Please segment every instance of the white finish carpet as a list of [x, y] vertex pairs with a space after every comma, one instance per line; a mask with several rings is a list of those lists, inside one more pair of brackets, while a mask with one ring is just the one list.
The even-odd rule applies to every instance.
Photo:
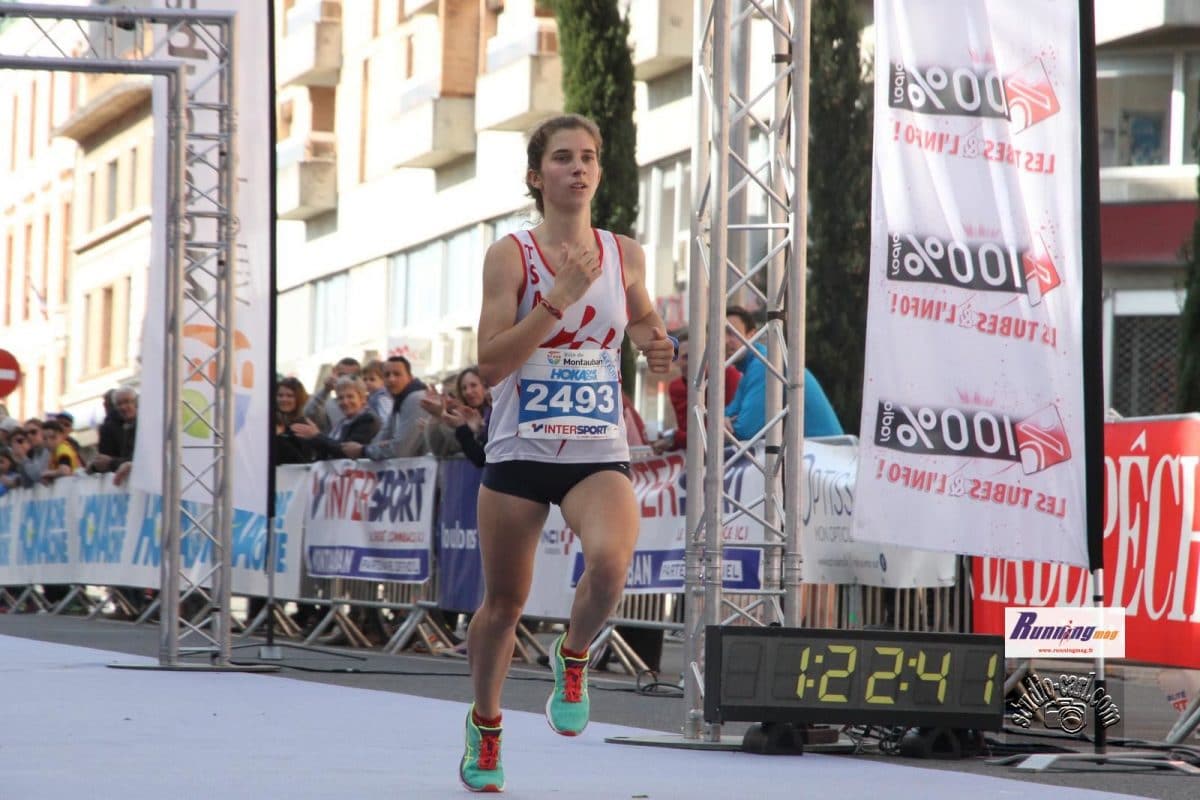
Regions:
[[[469, 796], [457, 782], [465, 705], [395, 693], [333, 686], [272, 676], [110, 669], [106, 664], [154, 663], [134, 656], [0, 635], [0, 800], [209, 800], [436, 798]], [[605, 736], [656, 733], [595, 723], [579, 738], [557, 737], [538, 714], [506, 712], [503, 758], [508, 776], [507, 797], [585, 800], [666, 800], [670, 798], [870, 798], [1019, 798], [1023, 800], [1097, 800], [1124, 796], [838, 756], [766, 757], [738, 753], [688, 751], [606, 744]]]

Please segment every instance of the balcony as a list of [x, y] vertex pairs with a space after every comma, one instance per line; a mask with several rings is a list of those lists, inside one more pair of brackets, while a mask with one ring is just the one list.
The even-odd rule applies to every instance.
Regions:
[[87, 102], [75, 110], [70, 117], [53, 131], [53, 135], [66, 137], [82, 143], [120, 120], [131, 118], [142, 108], [149, 112], [151, 97], [151, 78], [146, 76], [112, 73], [88, 74], [85, 84]]
[[438, 0], [402, 0], [404, 9], [404, 15], [406, 18], [421, 13], [437, 13], [439, 3]]
[[691, 62], [694, 36], [693, 27], [693, 0], [643, 0], [630, 6], [630, 29], [635, 32], [633, 39], [632, 59], [636, 80], [649, 80], [685, 66]]
[[1122, 39], [1122, 45], [1153, 44], [1195, 44], [1196, 31], [1185, 29], [1200, 26], [1200, 5], [1193, 2], [1180, 0], [1140, 0], [1133, 2], [1126, 0], [1097, 0], [1095, 11], [1097, 44], [1101, 46]]
[[399, 101], [399, 111], [388, 125], [382, 157], [387, 168], [401, 167], [434, 168], [474, 152], [476, 143], [474, 119], [475, 103], [474, 98], [446, 97], [437, 96], [438, 80], [418, 84], [402, 92]]
[[277, 81], [279, 85], [337, 86], [342, 58], [341, 3], [334, 0], [306, 0], [298, 3], [287, 13], [285, 35], [279, 43], [277, 66]]
[[557, 52], [556, 32], [552, 23], [548, 25], [540, 24], [502, 36], [493, 36], [487, 44], [487, 72], [478, 78], [475, 99], [475, 126], [477, 130], [502, 130], [525, 131], [541, 120], [562, 112], [563, 104], [561, 62]]
[[277, 187], [276, 198], [278, 219], [305, 220], [337, 208], [337, 182], [335, 141], [332, 134], [313, 133], [306, 138], [284, 141], [277, 146]]

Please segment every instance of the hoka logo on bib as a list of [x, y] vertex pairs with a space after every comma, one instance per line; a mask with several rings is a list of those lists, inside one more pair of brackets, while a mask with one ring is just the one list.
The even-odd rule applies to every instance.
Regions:
[[598, 381], [598, 370], [594, 369], [585, 369], [555, 368], [550, 371], [550, 378], [555, 380], [576, 381]]

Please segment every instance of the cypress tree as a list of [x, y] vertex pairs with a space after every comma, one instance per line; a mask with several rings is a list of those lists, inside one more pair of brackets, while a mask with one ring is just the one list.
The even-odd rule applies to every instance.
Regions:
[[834, 0], [813, 4], [810, 77], [809, 225], [806, 327], [806, 363], [822, 385], [847, 432], [858, 431], [861, 410], [869, 265], [871, 176], [871, 97], [865, 86], [858, 42], [862, 21], [854, 0]]
[[[628, 41], [630, 31], [628, 20], [620, 14], [617, 0], [553, 0], [557, 23], [565, 112], [583, 114], [598, 123], [604, 142], [601, 157], [602, 179], [592, 204], [593, 225], [620, 234], [633, 235], [638, 209], [638, 171], [636, 159], [636, 129], [633, 121], [634, 103], [634, 73]], [[627, 337], [622, 347], [622, 378], [626, 387], [634, 387], [637, 355]]]

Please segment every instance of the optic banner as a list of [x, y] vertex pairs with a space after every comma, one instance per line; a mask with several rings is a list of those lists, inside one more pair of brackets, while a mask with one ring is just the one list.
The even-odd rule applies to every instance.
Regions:
[[917, 550], [905, 547], [857, 541], [854, 535], [853, 518], [855, 511], [855, 480], [858, 464], [858, 439], [847, 436], [818, 440], [806, 440], [804, 444], [804, 502], [801, 576], [804, 583], [862, 585], [899, 588], [951, 586], [955, 583], [957, 558], [954, 554]]
[[872, 244], [861, 445], [854, 527], [855, 539], [957, 553], [1034, 558], [1086, 565], [1082, 326], [1079, 51], [1078, 8], [1074, 0], [876, 0], [876, 80]]
[[382, 462], [326, 461], [313, 464], [308, 477], [305, 518], [305, 558], [310, 576], [333, 577], [420, 584], [430, 579], [434, 508], [438, 463], [432, 456]]
[[[0, 498], [0, 585], [24, 585], [33, 583], [111, 585], [159, 588], [160, 575], [162, 516], [162, 497], [112, 485], [111, 475], [59, 478], [53, 485], [9, 492]], [[302, 532], [291, 502], [307, 475], [304, 469], [281, 468], [277, 477], [277, 526], [276, 596], [287, 600], [299, 597], [299, 549]], [[266, 595], [266, 518], [243, 509], [235, 509], [232, 538], [233, 592], [240, 594]], [[207, 516], [208, 507], [185, 500], [183, 505], [181, 555], [183, 569], [196, 581], [211, 567], [212, 551], [209, 541], [189, 526], [188, 519]]]
[[[1105, 425], [1104, 605], [1126, 607], [1126, 659], [1200, 670], [1200, 518], [1198, 496], [1200, 489], [1200, 414], [1182, 417], [1131, 419]], [[1003, 633], [1006, 607], [1075, 606], [1092, 605], [1092, 579], [1087, 569], [1052, 563], [985, 558], [974, 560], [973, 619], [976, 633]]]
[[[274, 154], [269, 122], [274, 107], [267, 48], [272, 32], [268, 23], [268, 3], [235, 3], [225, 0], [156, 0], [160, 7], [216, 11], [236, 9], [236, 94], [233, 111], [237, 159], [235, 180], [237, 249], [230, 372], [234, 386], [234, 428], [231, 441], [234, 507], [260, 515], [266, 511], [269, 444], [270, 377], [266, 371], [270, 327], [269, 284], [273, 209], [270, 202], [270, 167]], [[147, 492], [161, 492], [165, 369], [165, 265], [162, 259], [166, 231], [165, 146], [168, 134], [165, 80], [156, 78], [152, 99], [156, 133], [152, 203], [152, 248], [145, 319], [141, 343], [142, 379], [138, 435], [131, 484]], [[219, 149], [213, 144], [226, 135], [215, 112], [201, 105], [223, 102], [215, 55], [197, 37], [205, 35], [185, 25], [169, 39], [165, 52], [155, 56], [188, 62], [187, 87], [189, 102], [199, 104], [186, 117], [192, 133], [210, 133], [209, 140], [187, 154], [187, 184], [192, 208], [200, 197], [217, 197]], [[184, 463], [196, 474], [204, 474], [211, 459], [214, 385], [218, 378], [212, 358], [217, 344], [217, 329], [201, 315], [184, 320], [181, 358], [194, 365], [204, 365], [204, 375], [194, 375], [183, 384], [181, 418]], [[182, 289], [192, 302], [213, 308], [215, 287], [198, 278], [202, 271], [194, 270]], [[186, 231], [187, 242], [218, 242], [220, 235], [215, 218], [199, 220]], [[185, 498], [199, 502], [212, 500], [202, 481], [185, 483]], [[209, 250], [189, 250], [184, 258], [193, 262], [208, 256]], [[211, 264], [209, 270], [226, 269], [225, 265]]]

